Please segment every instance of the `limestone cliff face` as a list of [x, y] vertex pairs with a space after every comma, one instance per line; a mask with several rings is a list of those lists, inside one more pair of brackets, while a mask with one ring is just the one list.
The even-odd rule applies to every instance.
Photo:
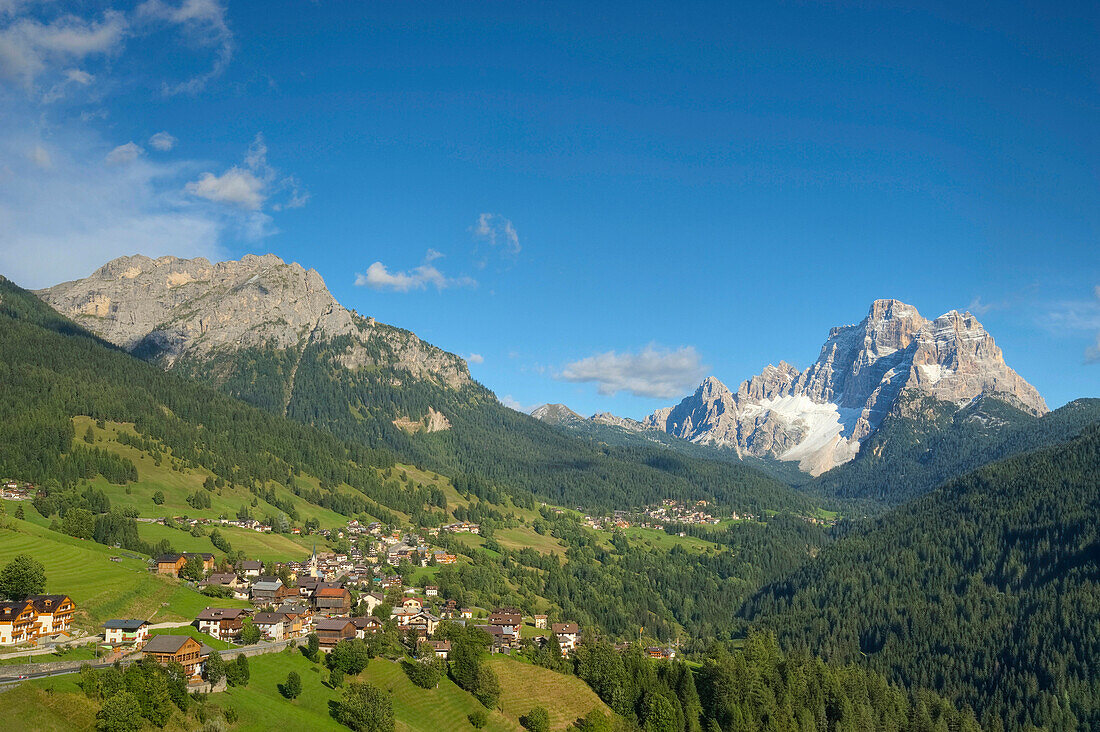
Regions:
[[318, 273], [268, 254], [212, 264], [205, 259], [151, 258], [138, 255], [114, 259], [86, 278], [40, 290], [37, 294], [54, 308], [109, 341], [170, 369], [183, 362], [194, 362], [250, 348], [293, 350], [318, 341], [339, 343], [336, 361], [351, 370], [372, 366], [389, 367], [457, 389], [471, 380], [464, 360], [425, 343], [411, 333], [363, 317], [341, 306], [333, 297]]
[[735, 394], [713, 376], [704, 380], [697, 391], [676, 406], [657, 410], [643, 424], [695, 442], [727, 447], [744, 454], [798, 461], [802, 469], [816, 475], [857, 455], [860, 443], [873, 432], [891, 410], [901, 410], [913, 400], [900, 398], [905, 393], [930, 396], [962, 407], [982, 395], [995, 396], [1037, 416], [1049, 411], [1038, 391], [1006, 365], [993, 339], [972, 314], [952, 311], [931, 321], [923, 319], [914, 307], [896, 300], [876, 300], [861, 323], [832, 329], [816, 362], [803, 372], [782, 361], [742, 383]]

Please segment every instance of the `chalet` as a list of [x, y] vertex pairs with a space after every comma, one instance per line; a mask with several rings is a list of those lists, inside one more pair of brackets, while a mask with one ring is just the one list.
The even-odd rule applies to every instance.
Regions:
[[383, 625], [382, 621], [377, 618], [369, 616], [357, 617], [352, 618], [356, 631], [356, 637], [360, 638], [364, 638], [369, 634], [377, 633], [382, 631]]
[[575, 649], [580, 636], [579, 626], [572, 621], [567, 623], [553, 623], [551, 630], [557, 637], [563, 654], [567, 655]]
[[439, 595], [438, 586], [432, 585], [428, 585], [424, 587], [425, 597], [436, 597]]
[[286, 634], [286, 617], [284, 614], [275, 612], [257, 612], [253, 618], [253, 623], [261, 632], [264, 638], [273, 641], [282, 641]]
[[330, 616], [349, 615], [351, 608], [351, 598], [350, 591], [341, 587], [321, 587], [315, 591], [311, 599], [315, 612]]
[[285, 597], [290, 596], [296, 596], [297, 592], [291, 588], [285, 588], [280, 580], [276, 579], [273, 581], [258, 581], [253, 584], [251, 590], [251, 602], [256, 605], [269, 604], [274, 604], [280, 601]]
[[424, 602], [418, 598], [412, 597], [405, 597], [402, 602], [402, 607], [407, 610], [419, 610], [423, 609]]
[[674, 648], [668, 647], [655, 646], [646, 648], [647, 657], [654, 659], [674, 659], [676, 655]]
[[68, 633], [75, 608], [74, 604], [67, 595], [32, 595], [27, 599], [33, 604], [38, 616], [38, 633], [40, 637], [54, 635], [60, 633]]
[[263, 571], [263, 563], [257, 560], [242, 560], [237, 562], [235, 568], [238, 573], [245, 577], [259, 578]]
[[537, 629], [546, 629], [547, 627], [548, 616], [537, 614], [533, 616], [534, 622], [534, 627]]
[[280, 613], [286, 618], [285, 623], [284, 636], [292, 638], [304, 636], [308, 634], [312, 625], [312, 611], [307, 606], [285, 603], [276, 608], [275, 612]]
[[425, 638], [434, 634], [439, 622], [439, 618], [426, 611], [421, 610], [407, 620], [405, 626], [406, 630], [412, 630], [418, 637]]
[[436, 564], [443, 565], [452, 565], [456, 563], [457, 559], [455, 555], [441, 551], [433, 552], [433, 558]]
[[190, 636], [170, 635], [155, 635], [140, 648], [144, 657], [150, 657], [163, 664], [168, 664], [174, 661], [180, 663], [189, 677], [194, 681], [199, 679], [204, 668], [205, 662], [213, 650]]
[[38, 641], [38, 615], [33, 603], [29, 600], [18, 601], [0, 602], [0, 645], [11, 645], [21, 643]]
[[237, 599], [248, 599], [249, 595], [249, 590], [247, 584], [243, 581], [234, 573], [214, 573], [198, 583], [198, 587], [200, 591], [205, 588], [210, 586], [221, 587], [231, 592], [233, 597]]
[[510, 647], [510, 642], [505, 638], [502, 626], [488, 625], [476, 625], [475, 628], [485, 631], [491, 638], [490, 653], [499, 653]]
[[202, 562], [204, 572], [210, 572], [214, 570], [215, 566], [215, 558], [213, 554], [209, 553], [183, 553], [185, 560], [189, 560], [193, 558], [197, 558]]
[[459, 610], [459, 614], [462, 619], [472, 619], [473, 615], [472, 609], [468, 608], [462, 608]]
[[113, 646], [126, 645], [138, 645], [144, 643], [148, 636], [148, 621], [140, 619], [112, 619], [105, 622], [103, 626], [105, 630], [105, 642]]
[[522, 617], [517, 610], [510, 608], [495, 610], [489, 617], [489, 625], [501, 628], [502, 636], [510, 643], [517, 641], [519, 637], [520, 629], [522, 625]]
[[390, 617], [391, 619], [395, 620], [398, 626], [403, 627], [416, 615], [421, 611], [414, 609], [406, 609], [402, 607], [396, 607], [391, 610]]
[[439, 640], [437, 641], [427, 641], [434, 651], [436, 657], [444, 659], [447, 659], [451, 648], [451, 640]]
[[320, 577], [304, 576], [298, 578], [297, 583], [298, 592], [301, 596], [309, 598], [317, 588], [325, 584], [324, 579]]
[[318, 620], [315, 624], [315, 630], [317, 634], [322, 648], [331, 650], [340, 640], [354, 638], [357, 633], [355, 624], [351, 618], [325, 618]]
[[210, 553], [183, 553], [181, 554], [167, 554], [161, 555], [156, 558], [157, 568], [157, 574], [166, 574], [178, 577], [179, 573], [190, 558], [198, 558], [202, 563], [204, 572], [209, 572], [213, 570], [215, 566], [215, 562], [214, 555]]
[[373, 592], [362, 595], [360, 598], [360, 602], [365, 604], [368, 613], [372, 613], [374, 609], [385, 602], [385, 597], [380, 593], [376, 592]]
[[222, 641], [236, 641], [240, 636], [243, 626], [243, 621], [249, 615], [249, 610], [238, 608], [215, 608], [207, 607], [197, 616], [194, 623], [199, 630]]
[[186, 558], [181, 554], [166, 554], [156, 557], [157, 571], [158, 574], [164, 574], [178, 577], [179, 571], [183, 568], [186, 563]]

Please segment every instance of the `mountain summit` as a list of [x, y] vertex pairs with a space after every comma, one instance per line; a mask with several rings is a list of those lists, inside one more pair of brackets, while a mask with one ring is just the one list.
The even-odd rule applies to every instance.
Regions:
[[199, 368], [217, 358], [254, 350], [291, 354], [285, 376], [288, 400], [298, 362], [309, 344], [331, 343], [337, 361], [346, 367], [387, 366], [457, 389], [471, 381], [464, 360], [425, 343], [410, 332], [375, 322], [339, 305], [318, 273], [295, 263], [288, 264], [272, 253], [212, 264], [204, 258], [125, 256], [108, 262], [86, 278], [49, 287], [36, 293], [52, 307], [109, 341], [166, 368]]
[[891, 411], [903, 413], [916, 396], [925, 396], [962, 407], [981, 395], [995, 396], [1035, 416], [1049, 411], [1038, 391], [1006, 365], [993, 339], [972, 314], [953, 311], [926, 321], [913, 306], [894, 299], [876, 300], [860, 324], [832, 328], [817, 361], [804, 372], [782, 361], [742, 383], [735, 394], [714, 376], [705, 379], [695, 393], [673, 407], [656, 410], [643, 424], [695, 442], [732, 448], [739, 453], [797, 461], [801, 469], [816, 475], [853, 458], [863, 442]]

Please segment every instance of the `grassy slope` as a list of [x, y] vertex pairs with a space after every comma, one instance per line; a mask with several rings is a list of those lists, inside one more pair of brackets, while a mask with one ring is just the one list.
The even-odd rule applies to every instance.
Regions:
[[550, 713], [551, 729], [562, 730], [579, 718], [585, 716], [594, 709], [599, 709], [611, 717], [610, 710], [583, 681], [574, 676], [561, 674], [533, 665], [502, 657], [495, 657], [489, 663], [500, 679], [502, 690], [500, 706], [505, 716], [516, 721], [535, 706], [544, 706]]
[[[300, 539], [280, 534], [265, 534], [240, 528], [216, 526], [217, 530], [229, 540], [234, 551], [243, 551], [249, 558], [264, 561], [301, 561], [310, 555], [309, 542], [316, 538], [319, 550], [323, 550], [328, 546], [323, 537], [305, 537]], [[162, 539], [168, 539], [174, 549], [181, 552], [212, 552], [220, 559], [225, 554], [212, 545], [209, 536], [194, 537], [187, 531], [170, 528], [160, 524], [138, 523], [138, 532], [141, 538], [154, 544]]]
[[[148, 573], [144, 559], [130, 558], [116, 549], [58, 534], [28, 521], [8, 519], [15, 529], [0, 529], [0, 565], [7, 563], [16, 554], [27, 553], [39, 560], [45, 566], [47, 578], [47, 592], [68, 594], [78, 607], [73, 621], [77, 627], [96, 632], [105, 619], [123, 617], [153, 618], [154, 622], [191, 619], [213, 601], [169, 578]], [[247, 604], [236, 600], [218, 600], [228, 606], [241, 607]], [[121, 562], [109, 562], [110, 556], [122, 556]]]
[[57, 732], [65, 730], [86, 730], [95, 728], [95, 715], [98, 709], [97, 703], [86, 698], [74, 682], [77, 677], [73, 675], [53, 678], [46, 683], [25, 683], [13, 689], [0, 693], [0, 706], [4, 711], [4, 729], [13, 732], [31, 731], [40, 732]]
[[[212, 705], [237, 710], [239, 720], [232, 730], [306, 729], [335, 731], [345, 729], [330, 717], [330, 702], [339, 699], [339, 693], [322, 684], [328, 673], [302, 656], [298, 651], [290, 651], [250, 658], [250, 682], [246, 688], [235, 688], [209, 697]], [[598, 708], [609, 714], [609, 710], [581, 680], [507, 658], [495, 658], [489, 661], [502, 683], [501, 711], [489, 711], [488, 732], [519, 732], [519, 717], [535, 706], [545, 706], [550, 712], [553, 730], [563, 730], [576, 719]], [[484, 707], [446, 678], [435, 689], [425, 690], [411, 684], [397, 663], [376, 658], [359, 678], [390, 693], [398, 732], [431, 732], [471, 729], [466, 715]], [[93, 728], [96, 705], [83, 697], [74, 675], [32, 681], [1, 695], [8, 729], [65, 730]], [[302, 694], [292, 702], [282, 697], [277, 688], [293, 670], [302, 678]]]
[[[144, 517], [161, 517], [167, 515], [186, 515], [194, 517], [216, 518], [223, 514], [235, 515], [240, 506], [249, 504], [253, 496], [244, 486], [233, 489], [228, 486], [210, 493], [212, 508], [196, 510], [186, 502], [187, 497], [200, 488], [210, 473], [202, 468], [193, 469], [183, 466], [169, 455], [163, 456], [158, 466], [154, 457], [134, 447], [118, 442], [119, 433], [136, 434], [132, 424], [107, 422], [104, 429], [96, 428], [94, 420], [79, 415], [72, 419], [78, 440], [82, 440], [88, 428], [92, 428], [95, 438], [94, 445], [134, 461], [140, 479], [126, 487], [111, 484], [100, 478], [94, 481], [95, 486], [105, 492], [113, 503], [134, 506]], [[296, 496], [280, 484], [276, 489], [277, 496], [290, 498], [299, 512], [301, 520], [315, 518], [325, 527], [341, 526], [348, 520], [339, 514], [308, 502]], [[278, 514], [280, 510], [261, 500], [258, 506], [252, 509], [257, 515]], [[165, 503], [161, 505], [153, 504], [152, 497], [158, 490], [164, 493]], [[316, 481], [306, 477], [302, 480], [316, 488]]]
[[[339, 694], [322, 683], [328, 674], [296, 652], [267, 655], [250, 659], [250, 683], [245, 689], [232, 689], [211, 699], [220, 706], [235, 708], [241, 721], [233, 728], [243, 730], [298, 729], [321, 730], [347, 730], [332, 719], [329, 713], [329, 701], [339, 699]], [[410, 683], [398, 664], [376, 658], [359, 678], [390, 692], [398, 730], [433, 732], [472, 729], [465, 717], [482, 706], [474, 698], [445, 678], [437, 689], [425, 690]], [[278, 693], [278, 684], [284, 682], [289, 671], [297, 671], [302, 679], [303, 691], [294, 702], [287, 701]], [[490, 713], [490, 721], [485, 729], [497, 731], [518, 729], [518, 725], [497, 713]]]

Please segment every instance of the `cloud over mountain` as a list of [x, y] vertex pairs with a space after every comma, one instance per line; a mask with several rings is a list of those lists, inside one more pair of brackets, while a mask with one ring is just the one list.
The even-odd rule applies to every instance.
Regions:
[[624, 391], [641, 397], [670, 398], [683, 393], [705, 375], [707, 367], [702, 364], [700, 354], [691, 346], [680, 347], [674, 350], [661, 348], [651, 343], [638, 353], [609, 351], [591, 356], [568, 364], [554, 377], [560, 380], [581, 383], [596, 383], [600, 394], [611, 395]]

